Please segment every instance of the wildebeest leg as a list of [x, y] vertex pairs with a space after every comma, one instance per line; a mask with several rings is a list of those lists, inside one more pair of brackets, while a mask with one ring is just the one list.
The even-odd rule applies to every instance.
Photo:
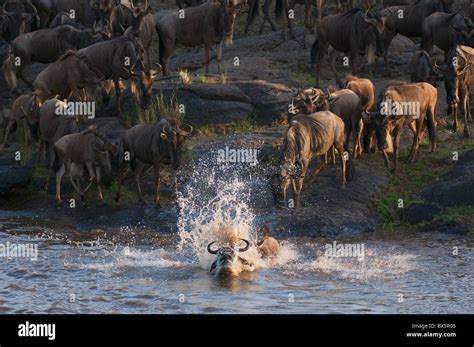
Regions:
[[98, 165], [95, 169], [96, 177], [96, 181], [98, 188], [99, 198], [102, 202], [104, 200], [102, 191], [101, 186], [101, 170], [99, 166]]
[[[423, 124], [421, 119], [420, 118], [416, 120], [416, 134], [415, 132], [411, 151], [409, 156], [409, 160], [412, 164], [415, 161], [416, 153], [418, 149], [421, 135], [421, 131], [422, 127]], [[401, 133], [401, 130], [398, 131]]]
[[354, 134], [354, 159], [357, 159], [362, 153], [362, 146], [361, 141], [364, 125], [363, 121], [364, 120], [360, 119], [356, 128], [356, 132]]
[[116, 101], [116, 106], [118, 113], [119, 117], [121, 117], [122, 119], [123, 115], [121, 109], [120, 101], [121, 95], [119, 79], [115, 79], [113, 80], [114, 84]]
[[316, 166], [311, 174], [310, 178], [309, 178], [307, 187], [313, 183], [314, 183], [317, 174], [321, 171], [324, 166], [325, 163], [321, 160], [321, 158], [320, 156], [317, 160], [317, 166]]
[[332, 148], [330, 150], [331, 160], [331, 164], [333, 167], [336, 163], [336, 153], [334, 145], [330, 147]]
[[124, 179], [126, 178], [129, 171], [129, 165], [125, 164], [127, 163], [122, 163], [122, 164], [119, 168], [117, 178], [118, 176], [117, 185], [117, 190], [115, 198], [114, 197], [115, 202], [119, 202], [121, 195], [121, 189], [123, 182]]
[[304, 178], [299, 178], [301, 179], [294, 179], [292, 180], [293, 190], [293, 196], [295, 204], [295, 208], [298, 208], [300, 205], [300, 196], [303, 185]]
[[158, 207], [162, 206], [160, 204], [159, 198], [160, 180], [160, 165], [159, 163], [155, 163], [154, 165], [155, 177], [155, 203]]
[[218, 74], [222, 73], [221, 72], [222, 54], [223, 45], [223, 41], [222, 41], [218, 44], [217, 49], [217, 58], [218, 70]]
[[62, 202], [61, 197], [61, 184], [62, 178], [65, 172], [65, 168], [64, 164], [63, 164], [60, 169], [60, 170], [56, 172], [56, 199], [57, 203], [61, 203]]
[[[402, 131], [403, 129], [401, 124], [394, 129], [394, 139], [393, 146], [394, 154], [393, 152], [394, 158], [394, 170], [395, 172], [398, 168], [398, 160], [399, 154], [400, 140]], [[415, 134], [415, 139], [417, 136], [417, 134]]]
[[329, 44], [317, 38], [316, 40], [319, 40], [319, 44], [318, 41], [315, 41], [315, 45], [317, 42], [319, 47], [318, 47], [316, 59], [316, 87], [318, 88], [320, 84], [320, 75], [321, 65], [326, 55]]
[[1, 146], [2, 150], [5, 146], [8, 139], [8, 137], [11, 131], [11, 129], [16, 123], [15, 119], [14, 118], [12, 114], [6, 129], [5, 132], [4, 141], [3, 139], [2, 148]]
[[265, 26], [265, 21], [268, 21], [271, 27], [272, 32], [277, 30], [275, 25], [271, 19], [269, 15], [270, 8], [272, 1], [273, 0], [265, 0], [263, 8], [264, 18], [264, 19], [259, 30], [259, 34], [263, 34], [264, 24]]
[[[247, 16], [246, 21], [244, 32], [244, 35], [247, 36], [248, 34], [248, 30], [250, 25], [253, 20], [253, 19], [257, 14], [256, 12], [254, 15], [254, 11], [258, 11], [258, 0], [249, 0], [248, 3], [248, 7], [249, 11]], [[257, 2], [257, 4], [254, 3]], [[256, 9], [255, 7], [256, 5]]]
[[140, 182], [140, 178], [144, 168], [144, 164], [138, 161], [137, 162], [134, 172], [134, 175], [137, 189], [139, 201], [141, 203], [145, 203], [145, 201], [142, 194]]
[[470, 137], [470, 135], [468, 123], [470, 109], [469, 100], [469, 89], [465, 90], [464, 88], [461, 88], [460, 92], [461, 96], [460, 98], [462, 101], [462, 111], [464, 115], [464, 136], [466, 137]]
[[283, 203], [286, 204], [287, 200], [287, 195], [288, 189], [290, 185], [290, 179], [286, 179], [283, 184], [281, 188], [282, 189]]
[[345, 188], [346, 184], [346, 161], [345, 152], [343, 144], [339, 142], [340, 143], [336, 143], [335, 146], [339, 154], [341, 159], [342, 179], [342, 188]]
[[204, 59], [205, 67], [205, 71], [207, 75], [209, 73], [210, 55], [210, 44], [206, 44], [204, 47], [204, 51], [205, 55]]
[[48, 175], [44, 188], [44, 189], [48, 190], [50, 184], [52, 172], [53, 172], [53, 167], [55, 159], [55, 155], [56, 155], [54, 148], [54, 145], [50, 143], [49, 146], [49, 151], [50, 163]]
[[93, 182], [97, 180], [94, 169], [92, 163], [89, 162], [85, 164], [90, 178], [89, 179], [90, 181], [88, 185], [84, 191], [81, 190], [79, 186], [78, 187], [81, 196], [81, 200], [84, 200], [84, 194], [88, 191], [91, 186]]
[[340, 51], [338, 51], [334, 49], [331, 53], [328, 59], [329, 61], [331, 70], [335, 78], [336, 82], [341, 89], [342, 87], [343, 89], [344, 85], [342, 81], [339, 77], [337, 73], [337, 71], [335, 67], [335, 61], [339, 52]]

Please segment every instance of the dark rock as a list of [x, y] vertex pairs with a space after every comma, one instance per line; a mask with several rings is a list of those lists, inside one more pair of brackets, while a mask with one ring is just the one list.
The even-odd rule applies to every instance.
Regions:
[[4, 196], [13, 193], [17, 189], [26, 186], [30, 181], [32, 177], [33, 172], [33, 168], [30, 166], [17, 164], [9, 158], [5, 157], [1, 157], [0, 160], [0, 196]]
[[437, 206], [433, 204], [427, 203], [414, 203], [404, 208], [404, 215], [406, 220], [411, 224], [415, 224], [426, 221], [431, 221], [442, 209]]
[[445, 221], [436, 221], [424, 226], [417, 231], [422, 232], [434, 232], [434, 231], [442, 233], [457, 234], [466, 234], [470, 232], [469, 227], [462, 223], [457, 221], [451, 220]]
[[439, 181], [425, 188], [421, 193], [421, 197], [428, 201], [433, 202], [442, 206], [474, 205], [474, 177], [472, 173], [474, 169], [474, 150], [470, 150], [460, 157], [453, 170], [442, 176]]

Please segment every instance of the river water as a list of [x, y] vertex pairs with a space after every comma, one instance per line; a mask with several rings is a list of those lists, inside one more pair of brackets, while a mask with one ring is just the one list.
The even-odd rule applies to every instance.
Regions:
[[[41, 233], [42, 221], [38, 219], [34, 227], [23, 223], [17, 212], [0, 211], [0, 244], [35, 244], [38, 248], [37, 260], [21, 257], [1, 258], [0, 281], [0, 313], [366, 313], [474, 313], [474, 250], [472, 237], [436, 233], [345, 233], [335, 237], [287, 237], [278, 256], [270, 260], [261, 260], [254, 247], [241, 255], [256, 264], [256, 271], [233, 278], [218, 278], [208, 273], [213, 257], [205, 251], [205, 246], [224, 230], [231, 229], [240, 237], [255, 240], [255, 229], [265, 217], [265, 211], [252, 209], [252, 190], [260, 190], [259, 180], [248, 175], [243, 178], [231, 169], [220, 169], [200, 163], [201, 170], [194, 170], [178, 196], [179, 216], [174, 233], [162, 233], [159, 225], [143, 231], [138, 227], [124, 226], [116, 230], [116, 234], [137, 234], [133, 243], [92, 238], [86, 242], [74, 240], [58, 225], [55, 230], [60, 237]], [[363, 256], [330, 257], [325, 250], [334, 243], [363, 246]]]

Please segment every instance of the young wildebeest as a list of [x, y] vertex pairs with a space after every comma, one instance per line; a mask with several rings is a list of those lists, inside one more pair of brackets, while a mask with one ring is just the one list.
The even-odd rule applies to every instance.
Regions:
[[436, 87], [436, 83], [438, 79], [437, 75], [433, 68], [433, 64], [429, 55], [425, 50], [418, 50], [413, 56], [412, 60], [409, 67], [410, 75], [410, 82], [427, 82]]
[[[160, 164], [171, 165], [175, 173], [179, 168], [182, 147], [187, 137], [192, 133], [192, 129], [189, 125], [187, 131], [180, 128], [174, 119], [163, 119], [155, 124], [138, 124], [125, 132], [123, 138], [123, 147], [124, 153], [129, 153], [130, 159], [124, 166], [120, 171], [125, 171], [128, 162], [133, 172], [138, 192], [139, 201], [144, 202], [140, 184], [140, 177], [146, 165], [153, 165], [155, 173], [155, 186], [156, 190], [155, 199], [155, 203], [159, 206], [160, 166]], [[121, 188], [122, 182], [125, 177], [126, 172], [119, 172], [118, 189], [115, 201], [119, 201], [121, 194]]]
[[57, 140], [65, 135], [76, 133], [79, 133], [83, 127], [87, 122], [85, 117], [79, 116], [67, 116], [58, 114], [58, 107], [67, 108], [67, 104], [58, 99], [51, 99], [47, 101], [39, 108], [39, 114], [40, 150], [43, 161], [46, 157], [46, 152], [49, 156], [50, 162], [50, 169], [45, 187], [49, 189], [49, 185], [55, 157], [54, 145]]
[[[429, 133], [431, 145], [431, 152], [435, 152], [436, 146], [435, 119], [437, 98], [437, 89], [428, 83], [420, 82], [387, 87], [383, 94], [383, 100], [381, 105], [381, 109], [375, 117], [376, 125], [376, 132], [379, 149], [382, 153], [386, 167], [388, 168], [390, 161], [385, 148], [386, 135], [389, 134], [394, 138], [393, 144], [394, 148], [394, 171], [398, 166], [398, 158], [401, 134], [404, 128], [411, 125], [411, 123], [415, 121], [416, 130], [411, 150], [409, 157], [409, 161], [413, 163], [415, 159], [421, 139], [423, 128], [427, 125]], [[419, 109], [414, 113], [415, 108]]]
[[355, 60], [358, 54], [366, 54], [368, 64], [373, 64], [375, 60], [375, 53], [383, 51], [381, 34], [384, 30], [384, 24], [389, 15], [387, 13], [380, 17], [375, 18], [364, 13], [363, 10], [357, 8], [342, 14], [335, 14], [324, 17], [317, 27], [317, 36], [311, 50], [311, 60], [312, 64], [316, 63], [316, 86], [319, 86], [320, 80], [320, 71], [323, 60], [325, 57], [330, 44], [334, 49], [329, 58], [331, 69], [339, 86], [342, 87], [343, 85], [336, 72], [334, 64], [338, 52], [350, 53], [350, 63], [353, 75], [356, 70]]
[[330, 111], [340, 117], [344, 122], [345, 135], [344, 146], [345, 150], [349, 152], [349, 142], [350, 144], [351, 134], [353, 138], [353, 156], [355, 160], [362, 153], [361, 138], [363, 130], [362, 112], [360, 100], [359, 96], [351, 90], [347, 89], [343, 89], [330, 92], [329, 90], [325, 93], [321, 92], [314, 102], [315, 107], [315, 111]]
[[263, 233], [263, 238], [259, 239], [256, 243], [257, 249], [262, 258], [270, 258], [274, 257], [279, 253], [280, 249], [280, 245], [278, 241], [274, 238], [270, 236], [270, 229], [265, 225], [257, 231]]
[[[76, 192], [80, 194], [82, 200], [85, 194], [95, 180], [97, 182], [99, 194], [99, 199], [103, 202], [103, 196], [101, 186], [102, 169], [105, 170], [106, 175], [110, 175], [111, 166], [109, 150], [112, 150], [104, 140], [97, 134], [94, 126], [80, 133], [62, 136], [54, 145], [56, 156], [55, 164], [56, 178], [56, 198], [58, 203], [62, 203], [60, 190], [61, 188], [61, 181], [64, 174], [67, 174]], [[75, 179], [82, 177], [84, 165], [87, 171], [90, 182], [85, 190], [81, 190], [80, 181]]]
[[[35, 61], [43, 64], [52, 63], [59, 59], [67, 49], [78, 49], [83, 48], [100, 41], [108, 37], [106, 33], [93, 29], [81, 30], [69, 25], [62, 25], [52, 29], [44, 29], [19, 36], [11, 43], [12, 51], [8, 58], [4, 63], [4, 74], [16, 74], [31, 88], [33, 88], [32, 84], [24, 75], [25, 68]], [[10, 85], [10, 89], [15, 92], [18, 89], [16, 85]], [[5, 77], [6, 80], [17, 80], [13, 77]], [[20, 63], [19, 65], [10, 62], [9, 60], [13, 60]]]
[[36, 102], [35, 96], [31, 94], [27, 94], [19, 97], [13, 102], [9, 122], [6, 128], [4, 139], [0, 149], [4, 149], [9, 135], [12, 130], [15, 131], [18, 125], [23, 124], [25, 139], [25, 143], [28, 147], [32, 138], [36, 138], [38, 134], [38, 125], [39, 117], [38, 112], [39, 108]]
[[445, 52], [445, 62], [450, 49], [459, 43], [463, 43], [464, 39], [471, 36], [472, 26], [471, 21], [460, 14], [459, 13], [451, 14], [440, 12], [435, 12], [425, 19], [422, 24], [422, 42], [420, 48], [430, 53], [433, 45], [435, 45]]
[[92, 86], [98, 86], [102, 76], [98, 69], [88, 65], [84, 58], [80, 57], [76, 51], [66, 51], [59, 59], [40, 72], [33, 83], [34, 93], [38, 98], [42, 102], [57, 95], [67, 99], [73, 94], [79, 95], [82, 89]]
[[284, 139], [283, 150], [280, 159], [280, 170], [278, 178], [278, 193], [283, 202], [286, 203], [288, 189], [291, 183], [293, 190], [293, 198], [295, 207], [300, 207], [300, 194], [303, 187], [303, 182], [312, 161], [317, 158], [318, 162], [311, 175], [308, 184], [313, 182], [318, 172], [322, 169], [325, 161], [321, 159], [333, 145], [340, 154], [342, 171], [342, 186], [345, 187], [347, 174], [346, 169], [346, 163], [348, 159], [344, 152], [344, 123], [341, 118], [329, 111], [322, 111], [307, 115], [298, 115], [292, 118]]
[[383, 47], [384, 45], [384, 61], [387, 69], [389, 69], [388, 60], [388, 50], [394, 37], [398, 34], [408, 37], [420, 37], [422, 33], [422, 26], [423, 20], [431, 14], [438, 11], [447, 12], [451, 12], [452, 4], [455, 0], [418, 0], [411, 4], [402, 6], [390, 6], [379, 11], [378, 14], [382, 16], [387, 14], [387, 12], [392, 13], [385, 23], [385, 29], [383, 34], [384, 40]]
[[466, 137], [470, 137], [468, 122], [471, 118], [470, 103], [470, 94], [469, 92], [472, 85], [474, 85], [474, 49], [463, 45], [460, 45], [453, 47], [448, 55], [447, 65], [442, 67], [436, 67], [444, 76], [444, 80], [447, 97], [447, 102], [454, 115], [453, 131], [457, 132], [457, 115], [459, 103], [461, 103], [461, 110], [464, 116], [464, 134]]
[[212, 250], [212, 245], [216, 243], [216, 240], [208, 244], [207, 249], [210, 254], [216, 255], [216, 260], [212, 263], [210, 271], [212, 273], [213, 271], [216, 276], [238, 276], [241, 272], [254, 270], [254, 265], [239, 256], [238, 253], [242, 253], [248, 250], [250, 246], [250, 242], [244, 239], [240, 239], [246, 244], [246, 246], [235, 251], [234, 247], [228, 245], [222, 246], [216, 250]]
[[155, 16], [156, 30], [159, 37], [159, 49], [160, 63], [163, 69], [164, 76], [169, 75], [168, 62], [175, 49], [176, 44], [181, 44], [187, 47], [195, 47], [204, 44], [206, 73], [209, 73], [210, 53], [210, 48], [212, 44], [218, 44], [217, 53], [218, 71], [220, 74], [220, 66], [222, 59], [222, 48], [224, 40], [228, 44], [232, 44], [233, 28], [240, 0], [211, 0], [199, 6], [184, 9], [184, 18], [180, 18], [179, 11], [160, 11]]

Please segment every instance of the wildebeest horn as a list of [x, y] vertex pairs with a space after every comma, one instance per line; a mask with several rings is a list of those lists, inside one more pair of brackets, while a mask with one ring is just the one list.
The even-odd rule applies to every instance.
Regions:
[[40, 27], [40, 24], [41, 22], [37, 8], [32, 4], [34, 3], [31, 3], [31, 0], [27, 0], [27, 2], [31, 7], [34, 11], [37, 22], [37, 26]]
[[184, 124], [181, 128], [180, 126], [180, 135], [184, 136], [185, 137], [191, 134], [193, 130], [193, 128], [192, 126], [188, 124]]
[[372, 18], [368, 18], [368, 16], [367, 16], [369, 12], [370, 11], [366, 11], [364, 15], [364, 19], [363, 17], [364, 21], [366, 21], [368, 23], [372, 24], [376, 24], [377, 22], [376, 20]]
[[207, 251], [211, 254], [217, 254], [218, 250], [212, 250], [211, 246], [215, 243], [216, 243], [216, 241], [212, 241], [214, 242], [209, 243], [207, 247]]
[[247, 244], [246, 245], [244, 248], [241, 248], [237, 251], [241, 252], [244, 252], [248, 250], [250, 246], [250, 242], [248, 240], [242, 239], [240, 240], [243, 241]]
[[14, 12], [11, 12], [6, 10], [6, 6], [8, 3], [8, 1], [4, 1], [6, 2], [3, 5], [2, 10], [5, 15], [9, 16], [13, 16], [17, 13]]

